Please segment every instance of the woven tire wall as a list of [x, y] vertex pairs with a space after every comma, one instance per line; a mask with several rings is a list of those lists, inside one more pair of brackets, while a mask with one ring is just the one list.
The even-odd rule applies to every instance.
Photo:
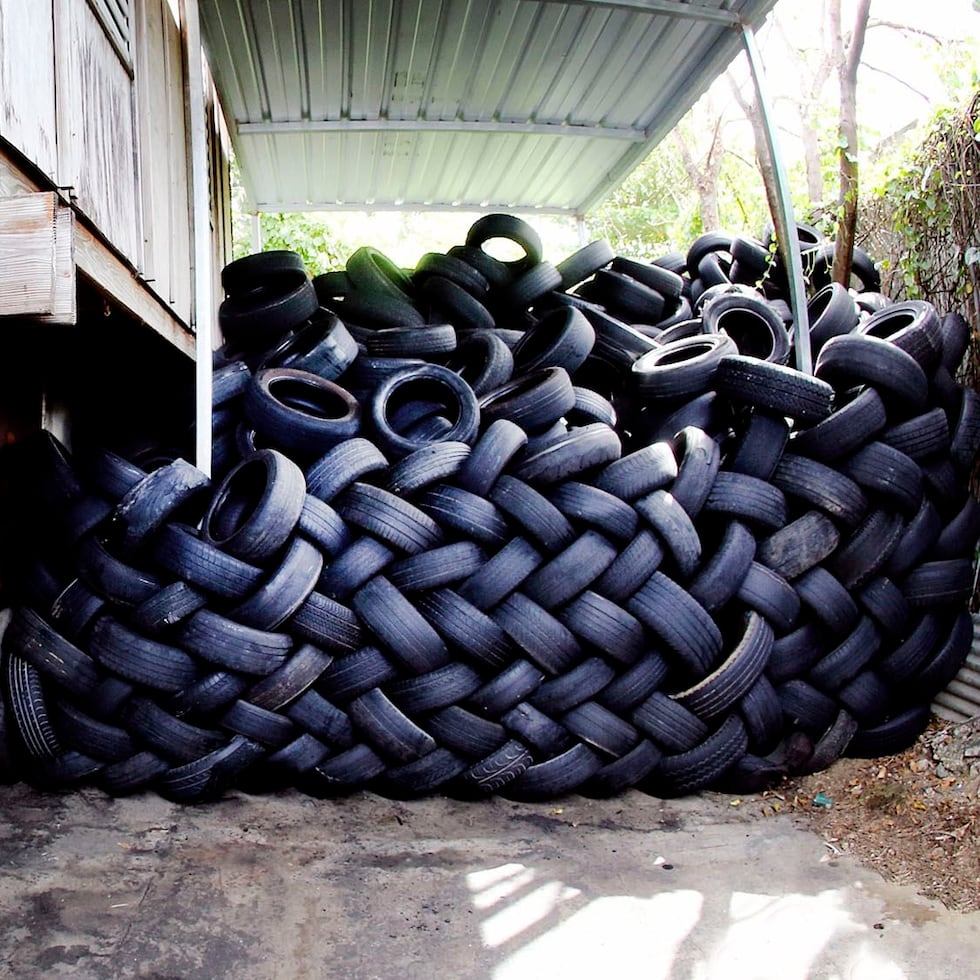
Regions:
[[[811, 285], [812, 377], [788, 367], [793, 355], [784, 273], [765, 242], [713, 233], [654, 263], [628, 260], [596, 241], [556, 266], [544, 260], [534, 229], [513, 215], [488, 215], [473, 226], [466, 242], [403, 271], [374, 249], [358, 249], [344, 269], [311, 279], [293, 252], [260, 253], [226, 267], [220, 320], [226, 343], [215, 357], [214, 480], [159, 445], [128, 457], [96, 448], [70, 453], [47, 433], [32, 446], [17, 483], [26, 523], [16, 565], [22, 600], [4, 616], [0, 771], [47, 789], [93, 783], [116, 795], [148, 790], [192, 803], [234, 788], [340, 794], [366, 788], [401, 797], [440, 792], [538, 801], [573, 791], [610, 796], [632, 786], [668, 797], [711, 787], [755, 791], [790, 773], [820, 770], [844, 754], [881, 755], [906, 747], [928, 722], [930, 701], [957, 672], [970, 650], [973, 561], [980, 511], [965, 482], [980, 443], [980, 398], [952, 380], [970, 336], [963, 321], [923, 303], [888, 303], [869, 257], [858, 254], [856, 291], [829, 284], [832, 247], [799, 233]], [[523, 257], [502, 263], [482, 247], [497, 237], [516, 243]]]

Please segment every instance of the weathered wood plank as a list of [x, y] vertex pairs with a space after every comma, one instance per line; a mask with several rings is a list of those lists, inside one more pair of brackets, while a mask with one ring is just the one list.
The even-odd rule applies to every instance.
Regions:
[[55, 232], [56, 196], [51, 193], [38, 193], [0, 199], [0, 316], [28, 316], [49, 315], [54, 312]]
[[0, 135], [19, 150], [44, 173], [53, 178], [56, 171], [55, 126], [55, 64], [52, 16], [52, 0], [0, 0]]
[[121, 253], [137, 266], [141, 263], [141, 213], [137, 204], [136, 163], [132, 79], [89, 4], [56, 0], [55, 12], [58, 55], [58, 101], [59, 185], [72, 187], [77, 206]]
[[148, 326], [192, 359], [195, 355], [195, 338], [188, 328], [154, 295], [129, 267], [108, 249], [90, 229], [78, 221], [75, 232], [75, 260], [78, 269], [90, 283], [117, 303], [133, 317]]

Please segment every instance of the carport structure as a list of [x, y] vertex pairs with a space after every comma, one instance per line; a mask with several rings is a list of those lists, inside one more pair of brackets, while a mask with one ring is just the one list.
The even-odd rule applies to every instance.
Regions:
[[[794, 221], [773, 130], [754, 33], [777, 0], [282, 0], [199, 0], [200, 33], [228, 123], [249, 201], [256, 211], [337, 210], [503, 210], [583, 216], [611, 191], [663, 139], [741, 49], [746, 51], [763, 112], [783, 202], [773, 224], [785, 235]], [[801, 268], [796, 270], [793, 304], [798, 332], [806, 323]], [[199, 371], [198, 411], [209, 411], [209, 374]], [[195, 2], [188, 0], [186, 25], [192, 44], [198, 29]], [[199, 344], [209, 343], [203, 331], [212, 318], [198, 308]], [[807, 369], [806, 344], [796, 344]], [[209, 459], [208, 447], [201, 444], [198, 459]], [[208, 438], [207, 425], [198, 425], [199, 438]]]

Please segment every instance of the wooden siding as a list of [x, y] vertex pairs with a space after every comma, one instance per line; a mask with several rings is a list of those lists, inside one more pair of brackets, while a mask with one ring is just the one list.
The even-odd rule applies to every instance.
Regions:
[[51, 0], [0, 0], [0, 136], [20, 151], [43, 173], [54, 181], [57, 171], [53, 16]]
[[[189, 186], [188, 129], [185, 98], [185, 62], [181, 32], [169, 0], [0, 0], [0, 154], [12, 148], [21, 156], [25, 187], [59, 191], [81, 220], [75, 232], [106, 242], [132, 274], [100, 285], [111, 295], [113, 283], [127, 282], [125, 306], [134, 308], [129, 277], [165, 304], [185, 327], [193, 322], [192, 235]], [[230, 248], [230, 221], [228, 139], [212, 86], [207, 110], [215, 283]], [[0, 193], [18, 193], [9, 166]]]
[[[59, 183], [71, 186], [79, 207], [127, 259], [141, 269], [141, 210], [138, 204], [136, 173], [137, 146], [135, 130], [133, 80], [128, 66], [123, 61], [100, 21], [87, 3], [56, 1], [56, 33], [58, 84], [59, 148]], [[69, 139], [61, 139], [63, 130]]]
[[137, 108], [139, 123], [139, 178], [142, 195], [142, 272], [151, 289], [173, 308], [185, 323], [190, 323], [192, 295], [190, 268], [191, 226], [189, 220], [184, 77], [180, 35], [167, 0], [148, 0], [138, 5], [136, 78]]

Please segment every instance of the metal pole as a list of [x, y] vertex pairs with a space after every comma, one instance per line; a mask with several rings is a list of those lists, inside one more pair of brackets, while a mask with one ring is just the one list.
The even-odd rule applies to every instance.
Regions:
[[773, 166], [778, 202], [777, 212], [772, 215], [779, 242], [785, 243], [785, 252], [790, 264], [788, 271], [791, 305], [794, 321], [794, 343], [797, 369], [808, 374], [812, 372], [812, 362], [804, 275], [800, 250], [796, 245], [796, 221], [786, 173], [780, 153], [761, 59], [752, 27], [742, 23], [741, 28], [743, 43], [752, 76], [766, 140]]
[[206, 131], [206, 106], [198, 0], [180, 0], [179, 9], [185, 58], [187, 114], [189, 127], [190, 211], [192, 235], [193, 301], [191, 325], [195, 332], [195, 407], [196, 433], [195, 454], [197, 467], [210, 476], [212, 449], [212, 389], [214, 286], [212, 264], [213, 252], [211, 238], [209, 185]]
[[251, 220], [251, 252], [256, 253], [262, 251], [263, 245], [260, 215], [257, 211], [252, 213]]
[[578, 213], [575, 217], [579, 248], [583, 247], [587, 244], [588, 232], [584, 216], [584, 215]]

